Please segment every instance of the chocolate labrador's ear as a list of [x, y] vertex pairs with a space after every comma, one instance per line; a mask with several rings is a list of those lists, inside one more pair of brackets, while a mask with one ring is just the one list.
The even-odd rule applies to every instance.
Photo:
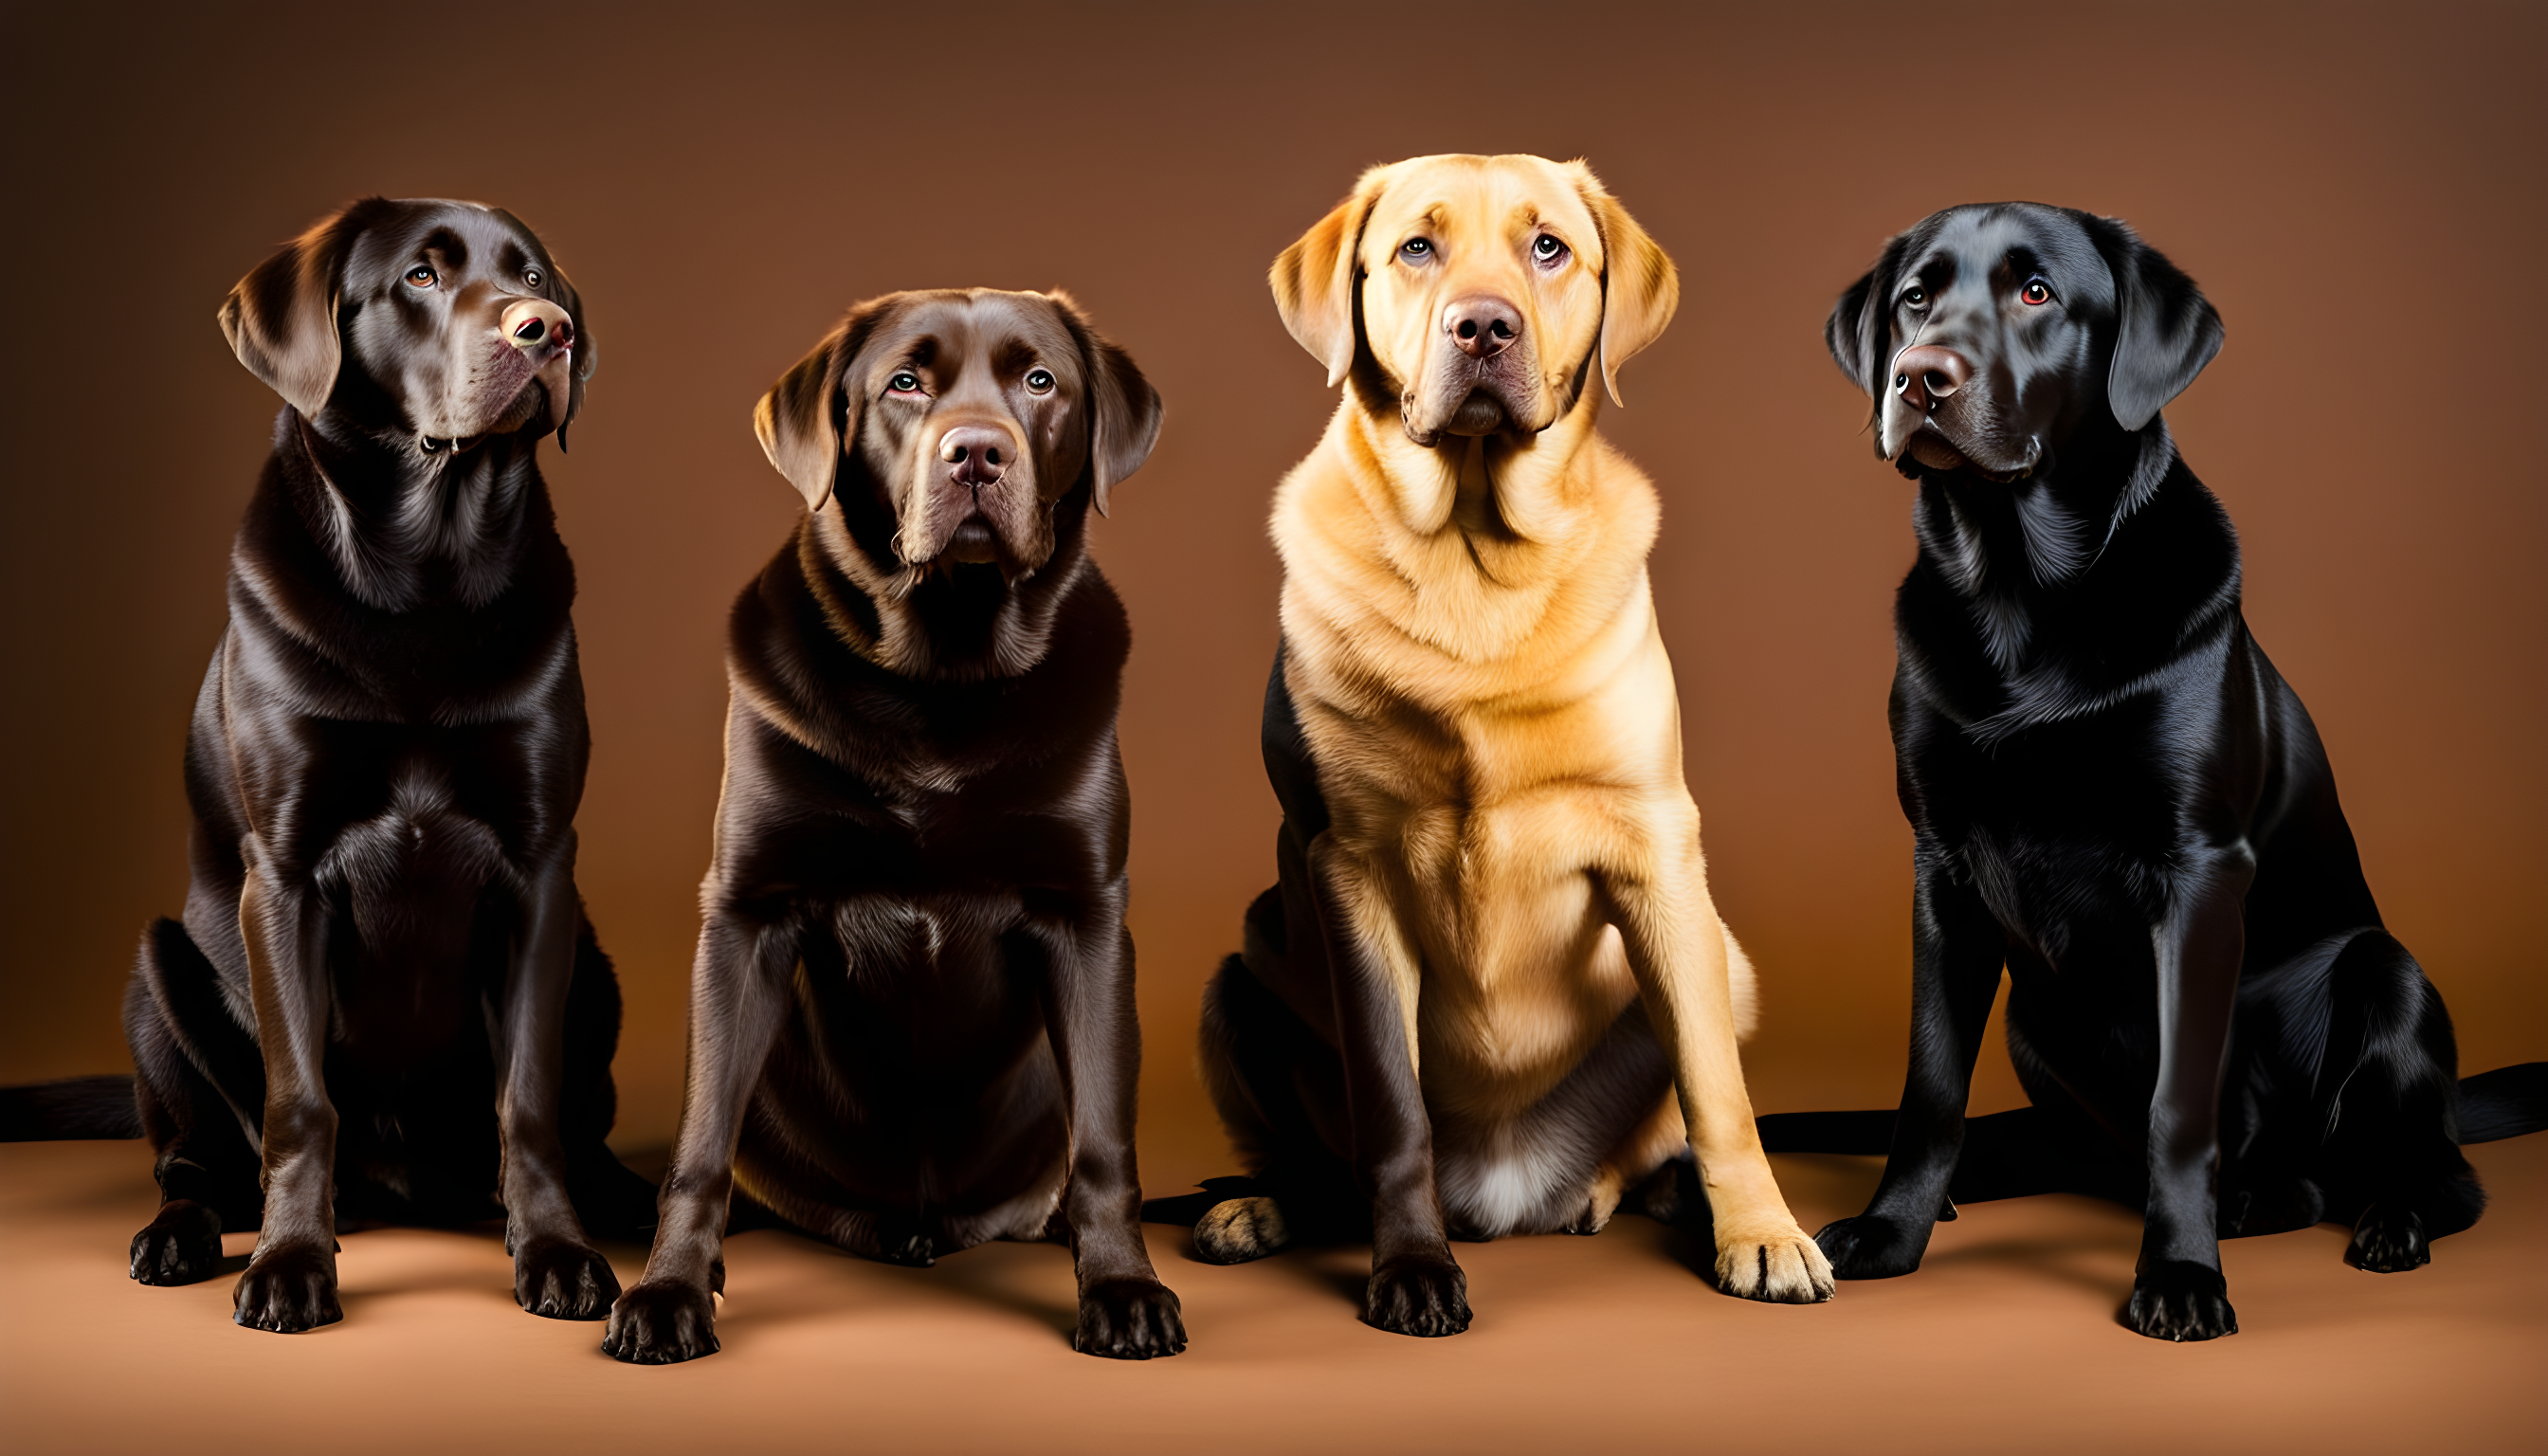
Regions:
[[856, 438], [861, 401], [848, 399], [842, 385], [852, 363], [890, 302], [890, 297], [860, 303], [760, 399], [754, 412], [755, 431], [772, 465], [797, 489], [811, 510], [819, 511], [831, 496], [845, 441]]
[[1615, 381], [1619, 367], [1658, 339], [1678, 309], [1679, 277], [1672, 259], [1606, 190], [1587, 165], [1580, 160], [1570, 164], [1581, 193], [1600, 232], [1604, 256], [1602, 320], [1598, 342], [1603, 383], [1613, 405], [1625, 406]]
[[1358, 250], [1365, 223], [1396, 168], [1391, 164], [1367, 169], [1349, 196], [1278, 256], [1267, 275], [1278, 311], [1288, 330], [1304, 348], [1327, 367], [1327, 387], [1340, 385], [1351, 368], [1359, 346], [1355, 293], [1359, 270]]
[[2219, 316], [2189, 277], [2144, 242], [2121, 220], [2074, 214], [2108, 264], [2117, 288], [2118, 324], [2108, 388], [2110, 409], [2119, 424], [2128, 431], [2138, 431], [2193, 381], [2221, 349], [2226, 331]]
[[1091, 422], [1089, 468], [1093, 477], [1093, 502], [1101, 515], [1108, 514], [1111, 489], [1142, 466], [1155, 444], [1162, 422], [1162, 402], [1128, 353], [1099, 334], [1070, 298], [1057, 290], [1046, 294], [1078, 343], [1089, 388]]
[[566, 449], [566, 426], [581, 413], [588, 384], [597, 365], [597, 350], [579, 293], [534, 232], [506, 210], [496, 208], [488, 210], [517, 231], [548, 276], [548, 290], [554, 300], [566, 308], [574, 324], [574, 360], [566, 417], [558, 421], [555, 430], [561, 452]]
[[337, 316], [344, 264], [357, 237], [396, 205], [380, 197], [363, 198], [317, 224], [268, 257], [234, 286], [219, 312], [220, 326], [240, 362], [305, 416], [318, 414], [330, 397], [341, 364], [342, 346]]

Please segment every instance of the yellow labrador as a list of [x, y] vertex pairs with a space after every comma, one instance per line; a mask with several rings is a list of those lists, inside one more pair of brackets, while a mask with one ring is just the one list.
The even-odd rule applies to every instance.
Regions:
[[1207, 992], [1201, 1063], [1260, 1192], [1214, 1205], [1195, 1229], [1202, 1256], [1225, 1263], [1265, 1255], [1297, 1236], [1351, 1235], [1367, 1210], [1375, 1256], [1365, 1316], [1375, 1326], [1422, 1336], [1459, 1332], [1470, 1315], [1447, 1237], [1599, 1229], [1628, 1194], [1669, 1215], [1677, 1157], [1691, 1147], [1713, 1222], [1719, 1286], [1747, 1298], [1806, 1304], [1831, 1297], [1829, 1265], [1789, 1214], [1758, 1142], [1736, 1047], [1756, 1017], [1753, 972], [1711, 905], [1694, 805], [1683, 779], [1677, 698], [1644, 569], [1659, 511], [1649, 481], [1594, 432], [1600, 395], [1669, 322], [1679, 295], [1674, 264], [1582, 163], [1448, 154], [1381, 166], [1274, 263], [1270, 283], [1287, 327], [1347, 391], [1322, 439], [1278, 489], [1271, 529], [1286, 568], [1281, 648], [1268, 688], [1264, 754], [1284, 813], [1276, 884], [1249, 910], [1245, 953], [1227, 961]]

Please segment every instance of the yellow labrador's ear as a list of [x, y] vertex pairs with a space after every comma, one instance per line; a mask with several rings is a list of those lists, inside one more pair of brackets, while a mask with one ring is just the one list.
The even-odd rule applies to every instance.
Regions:
[[1093, 477], [1093, 502], [1101, 515], [1108, 514], [1112, 487], [1138, 470], [1154, 447], [1162, 422], [1162, 402], [1128, 353], [1099, 334], [1068, 295], [1053, 290], [1047, 294], [1078, 344], [1089, 389], [1091, 423], [1089, 467]]
[[303, 415], [317, 415], [327, 402], [340, 368], [342, 349], [336, 314], [345, 260], [360, 233], [395, 204], [376, 197], [361, 199], [320, 222], [268, 257], [234, 286], [219, 312], [221, 327], [241, 363]]
[[1603, 315], [1598, 344], [1604, 385], [1613, 404], [1624, 406], [1615, 380], [1620, 366], [1653, 343], [1666, 328], [1678, 308], [1679, 286], [1677, 269], [1668, 255], [1581, 161], [1574, 163], [1583, 197], [1600, 231], [1604, 256]]
[[1269, 282], [1284, 324], [1303, 347], [1327, 367], [1328, 388], [1342, 383], [1357, 352], [1355, 294], [1359, 265], [1357, 256], [1364, 225], [1393, 172], [1393, 166], [1376, 166], [1363, 173], [1351, 195], [1279, 255], [1269, 271]]
[[773, 466], [795, 486], [811, 510], [819, 511], [831, 496], [845, 442], [856, 437], [860, 402], [845, 398], [843, 379], [888, 303], [890, 297], [858, 304], [819, 343], [784, 374], [757, 404], [754, 415], [755, 432]]

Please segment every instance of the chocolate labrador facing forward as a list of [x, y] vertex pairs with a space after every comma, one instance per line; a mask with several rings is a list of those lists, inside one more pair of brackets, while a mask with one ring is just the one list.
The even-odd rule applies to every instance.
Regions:
[[1114, 724], [1130, 630], [1119, 600], [1087, 553], [1087, 517], [1150, 453], [1161, 407], [1136, 366], [1060, 296], [978, 290], [898, 294], [861, 305], [760, 402], [755, 426], [774, 465], [804, 495], [810, 512], [733, 609], [727, 765], [692, 988], [687, 1094], [647, 1273], [615, 1307], [603, 1349], [626, 1362], [672, 1363], [712, 1353], [728, 1201], [736, 1189], [802, 1230], [868, 1258], [918, 1265], [992, 1238], [1069, 1239], [1080, 1284], [1076, 1349], [1126, 1359], [1175, 1354], [1186, 1343], [1176, 1297], [1157, 1280], [1138, 1231], [1134, 1128], [1138, 1051], [1132, 947], [1123, 924], [1130, 812]]
[[575, 417], [593, 359], [578, 297], [532, 232], [506, 213], [469, 203], [372, 199], [327, 218], [241, 280], [220, 313], [239, 360], [283, 397], [273, 448], [230, 556], [228, 624], [199, 695], [187, 749], [192, 881], [182, 922], [161, 920], [145, 934], [125, 1006], [140, 1115], [166, 1204], [133, 1242], [131, 1276], [149, 1285], [201, 1281], [220, 1264], [222, 1228], [259, 1227], [259, 1241], [234, 1296], [237, 1323], [288, 1332], [337, 1320], [334, 1233], [340, 1217], [448, 1222], [503, 1213], [521, 1306], [554, 1319], [601, 1319], [618, 1287], [578, 1216], [643, 1221], [646, 1187], [607, 1152], [619, 993], [577, 898], [575, 818], [589, 742], [570, 609], [575, 581], [535, 460], [538, 440]]
[[[2223, 338], [2219, 317], [2187, 277], [2117, 221], [2043, 205], [1953, 208], [1900, 234], [1834, 310], [1827, 338], [1841, 368], [1876, 400], [1877, 453], [1918, 484], [1918, 560], [1897, 594], [1898, 669], [1890, 706], [1901, 799], [1915, 832], [1914, 1026], [1910, 1066], [1882, 1182], [1866, 1212], [1818, 1235], [1841, 1278], [1882, 1278], [1914, 1270], [1951, 1199], [2070, 1188], [2146, 1207], [2140, 1262], [2125, 1320], [2150, 1337], [2200, 1341], [2235, 1331], [2216, 1238], [2342, 1220], [2355, 1226], [2347, 1261], [2383, 1273], [2425, 1264], [2432, 1239], [2470, 1227], [2485, 1201], [2459, 1141], [2538, 1127], [2537, 1065], [2457, 1082], [2453, 1034], [2440, 997], [2409, 951], [2382, 926], [2312, 719], [2243, 623], [2238, 545], [2225, 511], [2178, 455], [2159, 411], [2211, 361]], [[2033, 1107], [1964, 1125], [1968, 1080], [2004, 963], [2010, 1050]], [[1774, 1146], [1806, 1147], [1815, 1119], [1765, 1119]]]

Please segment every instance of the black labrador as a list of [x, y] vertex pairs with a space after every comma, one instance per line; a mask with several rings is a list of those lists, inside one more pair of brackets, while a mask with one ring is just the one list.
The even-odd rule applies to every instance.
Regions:
[[1076, 1349], [1124, 1359], [1175, 1354], [1185, 1343], [1177, 1298], [1157, 1280], [1140, 1235], [1134, 1138], [1138, 1052], [1132, 947], [1124, 926], [1130, 811], [1115, 723], [1130, 627], [1119, 599], [1087, 553], [1087, 516], [1151, 451], [1160, 402], [1135, 365], [1060, 296], [975, 291], [897, 294], [861, 305], [760, 402], [755, 425], [772, 462], [803, 494], [810, 510], [731, 613], [727, 764], [692, 987], [687, 1092], [647, 1273], [614, 1308], [603, 1349], [625, 1362], [670, 1363], [711, 1354], [729, 1205], [735, 1191], [797, 1228], [864, 1257], [918, 1266], [991, 1238], [1069, 1240], [1079, 1277]]
[[132, 1241], [131, 1276], [146, 1284], [188, 1284], [217, 1271], [223, 1228], [258, 1228], [258, 1245], [234, 1292], [238, 1324], [294, 1332], [339, 1320], [334, 1236], [340, 1220], [450, 1223], [503, 1214], [520, 1305], [552, 1319], [601, 1319], [618, 1287], [579, 1219], [643, 1220], [649, 1189], [607, 1151], [619, 992], [577, 897], [573, 822], [585, 776], [589, 736], [570, 610], [575, 581], [535, 460], [538, 440], [575, 417], [594, 356], [579, 298], [532, 232], [506, 213], [464, 202], [357, 201], [278, 251], [234, 287], [219, 318], [240, 361], [287, 402], [230, 559], [228, 623], [198, 697], [184, 765], [194, 823], [186, 912], [146, 930], [125, 1003], [140, 1123], [155, 1147], [163, 1208]]
[[[1827, 341], [1841, 368], [1876, 401], [1877, 453], [1918, 484], [1918, 559], [1897, 596], [1898, 667], [1890, 706], [1901, 801], [1915, 831], [1914, 1022], [1908, 1076], [1881, 1184], [1866, 1211], [1817, 1235], [1841, 1278], [1889, 1278], [1915, 1269], [1954, 1192], [1981, 1198], [2066, 1187], [2146, 1207], [2142, 1254], [2125, 1321], [2152, 1337], [2199, 1341], [2235, 1331], [2216, 1239], [2343, 1219], [2355, 1226], [2347, 1261], [2380, 1272], [2424, 1264], [2430, 1240], [2470, 1227], [2485, 1197], [2460, 1148], [2463, 1110], [2452, 1030], [2438, 994], [2408, 951], [2382, 928], [2313, 722], [2242, 622], [2238, 546], [2225, 511], [2179, 457], [2159, 412], [2218, 352], [2223, 325], [2191, 280], [2118, 222], [2049, 206], [2011, 204], [1949, 209], [1896, 237], [1831, 314]], [[1962, 1116], [1977, 1045], [2005, 963], [2009, 1047], [2033, 1107], [1966, 1126]], [[2537, 1118], [2539, 1067], [2480, 1078], [2492, 1134]], [[1829, 1120], [1846, 1114], [1764, 1119], [1772, 1148], [1843, 1150]]]

